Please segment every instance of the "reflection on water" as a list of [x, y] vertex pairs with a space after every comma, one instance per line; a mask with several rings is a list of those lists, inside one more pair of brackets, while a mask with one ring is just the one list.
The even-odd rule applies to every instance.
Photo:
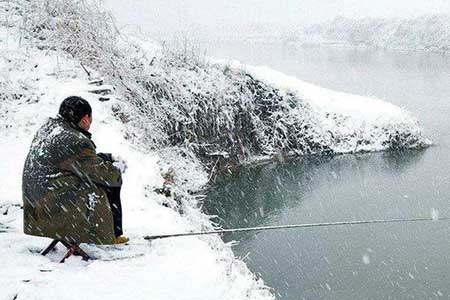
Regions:
[[[237, 256], [246, 257], [248, 265], [271, 286], [275, 288], [281, 299], [408, 299], [413, 296], [432, 297], [436, 291], [450, 295], [448, 284], [448, 254], [450, 250], [448, 224], [441, 223], [423, 224], [397, 224], [363, 225], [335, 228], [293, 229], [252, 233], [243, 233], [228, 235], [224, 239], [241, 241], [234, 249]], [[427, 192], [417, 193], [425, 188], [415, 175], [428, 155], [427, 151], [407, 151], [403, 153], [377, 153], [358, 155], [345, 155], [328, 158], [315, 157], [243, 169], [234, 177], [223, 179], [209, 193], [209, 198], [204, 209], [211, 214], [219, 215], [223, 226], [229, 228], [331, 221], [358, 220], [405, 217], [429, 216], [431, 206], [443, 214], [449, 213], [447, 200], [439, 201], [423, 198]], [[436, 290], [425, 288], [432, 285]]]
[[[273, 164], [241, 169], [239, 173], [224, 179], [211, 188], [205, 203], [205, 211], [220, 217], [219, 221], [224, 228], [323, 222], [431, 216], [431, 210], [437, 210], [441, 216], [450, 216], [450, 134], [450, 59], [439, 55], [403, 52], [393, 53], [336, 49], [297, 49], [254, 47], [245, 47], [219, 47], [216, 57], [234, 57], [250, 64], [266, 64], [278, 70], [329, 88], [386, 99], [411, 111], [416, 115], [436, 145], [424, 151], [392, 152], [305, 158], [278, 164]], [[228, 235], [225, 239], [240, 242], [233, 248], [237, 256], [244, 257], [250, 269], [264, 279], [280, 299], [450, 299], [450, 224], [445, 222], [363, 225], [340, 227], [279, 230]]]
[[[379, 168], [383, 173], [402, 174], [410, 166], [420, 160], [425, 150], [409, 150], [405, 151], [369, 154], [329, 156], [315, 156], [287, 161], [283, 163], [273, 163], [239, 169], [237, 174], [220, 179], [208, 192], [209, 201], [205, 202], [204, 211], [211, 215], [216, 215], [219, 223], [229, 228], [236, 228], [262, 226], [273, 223], [279, 213], [291, 209], [301, 207], [303, 199], [308, 197], [308, 194], [315, 193], [318, 187], [326, 187], [334, 184], [340, 176], [352, 176], [356, 174], [345, 174], [368, 169]], [[241, 233], [242, 236], [252, 236], [252, 233]]]

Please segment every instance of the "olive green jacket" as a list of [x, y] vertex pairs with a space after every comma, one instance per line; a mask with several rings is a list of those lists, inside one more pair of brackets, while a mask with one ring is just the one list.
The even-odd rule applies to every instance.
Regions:
[[97, 156], [94, 143], [90, 140], [90, 134], [77, 126], [58, 117], [49, 119], [36, 133], [24, 165], [22, 186], [24, 214], [24, 233], [31, 235], [40, 236], [63, 240], [74, 243], [112, 244], [115, 239], [111, 209], [103, 187], [119, 187], [122, 183], [120, 170], [113, 166], [111, 162], [105, 161]]

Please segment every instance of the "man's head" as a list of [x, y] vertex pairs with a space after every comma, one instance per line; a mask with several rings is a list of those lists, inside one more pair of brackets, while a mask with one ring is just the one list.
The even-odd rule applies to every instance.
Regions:
[[92, 122], [92, 109], [89, 103], [84, 99], [80, 97], [76, 96], [72, 96], [63, 100], [60, 106], [59, 111], [59, 115], [67, 121], [77, 125], [81, 128], [88, 131]]

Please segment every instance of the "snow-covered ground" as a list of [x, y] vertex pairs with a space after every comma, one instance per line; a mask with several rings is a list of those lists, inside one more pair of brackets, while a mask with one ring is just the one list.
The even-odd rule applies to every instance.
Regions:
[[[186, 212], [183, 216], [173, 209], [161, 205], [166, 199], [152, 191], [156, 187], [161, 187], [163, 182], [157, 154], [140, 151], [125, 138], [123, 124], [113, 116], [112, 109], [118, 100], [113, 97], [109, 102], [100, 102], [97, 96], [87, 92], [93, 87], [87, 84], [86, 75], [77, 62], [64, 55], [45, 55], [45, 51], [30, 49], [22, 50], [9, 39], [9, 46], [2, 42], [0, 64], [2, 89], [1, 116], [0, 120], [2, 137], [0, 151], [2, 158], [0, 165], [0, 230], [6, 229], [5, 233], [0, 233], [0, 254], [3, 260], [0, 276], [0, 299], [103, 299], [269, 299], [273, 297], [254, 277], [240, 260], [235, 259], [229, 245], [225, 245], [218, 237], [169, 239], [150, 242], [143, 240], [143, 235], [198, 230], [210, 225], [207, 217], [199, 215], [198, 211]], [[77, 257], [69, 258], [64, 265], [57, 262], [65, 254], [62, 248], [46, 257], [41, 256], [38, 252], [49, 243], [49, 239], [26, 236], [22, 232], [21, 189], [21, 176], [23, 164], [34, 133], [47, 117], [56, 115], [59, 104], [63, 98], [72, 94], [82, 95], [92, 104], [94, 121], [92, 132], [99, 151], [118, 153], [128, 161], [128, 171], [124, 174], [123, 203], [125, 232], [131, 239], [130, 245], [105, 247], [85, 246], [87, 252], [100, 259], [86, 262]], [[206, 175], [199, 170], [191, 169], [200, 184], [206, 181]], [[183, 169], [183, 161], [176, 164]], [[7, 36], [4, 30], [1, 36]]]
[[[184, 232], [214, 228], [210, 218], [202, 213], [193, 196], [187, 196], [190, 202], [178, 203], [153, 191], [163, 185], [163, 175], [170, 167], [174, 169], [176, 178], [175, 191], [197, 190], [207, 183], [209, 174], [197, 158], [189, 155], [179, 155], [176, 148], [162, 148], [151, 151], [133, 137], [134, 122], [117, 116], [117, 111], [132, 112], [131, 105], [118, 88], [109, 101], [101, 102], [98, 96], [88, 92], [93, 86], [88, 84], [88, 76], [77, 59], [62, 51], [40, 50], [20, 40], [8, 26], [0, 27], [0, 83], [2, 87], [0, 107], [1, 156], [0, 165], [0, 254], [3, 260], [0, 276], [0, 299], [97, 299], [101, 298], [118, 299], [274, 299], [273, 293], [249, 271], [244, 262], [234, 257], [230, 246], [215, 236], [157, 240], [150, 243], [142, 239], [144, 235]], [[86, 251], [99, 259], [87, 262], [73, 256], [64, 265], [57, 262], [65, 252], [61, 248], [45, 257], [38, 252], [49, 243], [49, 239], [26, 236], [22, 233], [21, 188], [22, 166], [34, 133], [47, 118], [55, 115], [62, 99], [73, 94], [84, 96], [93, 106], [94, 125], [91, 130], [99, 151], [116, 153], [128, 161], [122, 194], [125, 232], [132, 239], [128, 245], [101, 247], [85, 245]], [[291, 122], [303, 121], [302, 107], [308, 110], [307, 128], [301, 129], [334, 152], [375, 151], [389, 149], [392, 137], [400, 136], [407, 147], [417, 147], [429, 144], [413, 116], [397, 107], [379, 100], [340, 93], [320, 88], [263, 67], [252, 67], [234, 63], [226, 67], [238, 70], [236, 74], [246, 72], [269, 86], [273, 86], [286, 100], [286, 107], [276, 113], [279, 123], [264, 125], [288, 128]], [[216, 95], [234, 88], [235, 83], [224, 76], [224, 70], [214, 65], [190, 69], [171, 63], [156, 71], [155, 81], [180, 84], [175, 87], [184, 100], [192, 100], [185, 95]], [[210, 118], [226, 117], [245, 95], [231, 94], [224, 98], [216, 110], [210, 109]], [[105, 77], [109, 76], [91, 69], [91, 77]], [[183, 102], [189, 114], [195, 102]], [[150, 44], [140, 43], [144, 50], [154, 51]], [[293, 100], [304, 101], [304, 106], [299, 106]], [[207, 102], [212, 99], [206, 97], [197, 97]], [[175, 109], [168, 103], [166, 109]], [[216, 102], [209, 105], [215, 109]]]
[[342, 17], [337, 17], [332, 21], [309, 26], [302, 29], [300, 34], [292, 40], [295, 43], [307, 45], [322, 45], [360, 47], [369, 47], [385, 49], [418, 50], [423, 50], [441, 52], [450, 52], [450, 17], [447, 13], [440, 15], [426, 15], [419, 17], [407, 19], [396, 18], [384, 19], [380, 18], [376, 19], [372, 18], [354, 19]]

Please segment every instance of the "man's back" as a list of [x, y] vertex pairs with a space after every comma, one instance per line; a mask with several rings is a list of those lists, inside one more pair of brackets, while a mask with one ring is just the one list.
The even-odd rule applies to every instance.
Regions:
[[28, 155], [25, 162], [23, 173], [23, 189], [25, 194], [30, 195], [29, 202], [35, 202], [44, 196], [46, 192], [53, 189], [55, 184], [57, 184], [57, 179], [70, 175], [68, 171], [62, 172], [60, 165], [62, 162], [66, 161], [72, 157], [81, 143], [86, 143], [87, 137], [83, 137], [82, 134], [69, 126], [62, 119], [50, 118], [38, 131], [34, 138]]

